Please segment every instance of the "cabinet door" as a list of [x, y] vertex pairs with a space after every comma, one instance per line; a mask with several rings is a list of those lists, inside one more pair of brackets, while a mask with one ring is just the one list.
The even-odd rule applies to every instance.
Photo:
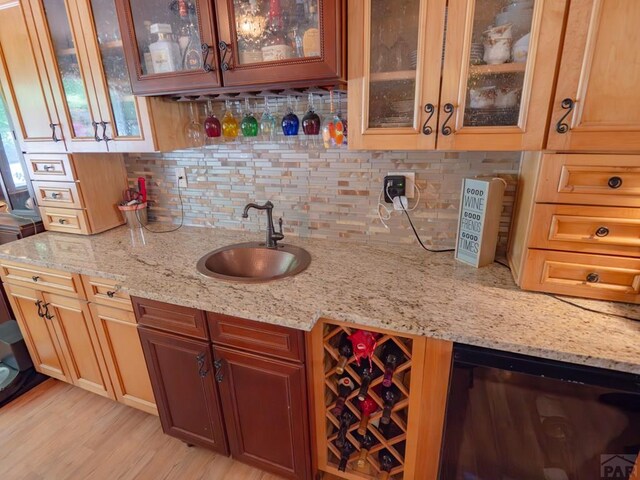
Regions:
[[15, 1], [0, 0], [0, 84], [6, 100], [9, 112], [12, 117], [15, 131], [23, 149], [28, 152], [62, 152], [66, 150], [63, 134], [44, 66], [44, 62], [37, 39], [30, 36], [30, 32], [34, 31], [33, 22], [28, 5]]
[[124, 50], [129, 71], [133, 93], [138, 94], [162, 94], [201, 89], [210, 89], [220, 86], [220, 78], [217, 59], [217, 43], [214, 30], [215, 21], [212, 1], [202, 0], [116, 0], [116, 6], [119, 23], [124, 29]]
[[547, 144], [547, 149], [573, 151], [619, 151], [640, 152], [640, 44], [640, 3], [635, 0], [606, 1], [602, 0], [571, 0], [562, 55]]
[[402, 0], [394, 3], [384, 0], [349, 0], [349, 93], [348, 97], [349, 147], [355, 149], [434, 149], [436, 144], [437, 118], [441, 67], [442, 45], [444, 34], [446, 0]]
[[[62, 353], [62, 349], [55, 333], [52, 323], [39, 314], [39, 307], [38, 302], [43, 303], [40, 293], [35, 289], [11, 285], [5, 283], [4, 287], [34, 364], [37, 371], [65, 382], [72, 383], [72, 379], [68, 371], [66, 363]], [[44, 311], [40, 306], [40, 314]]]
[[[442, 81], [437, 146], [439, 150], [540, 150], [543, 145], [566, 4], [566, 0], [529, 0], [513, 3], [503, 0], [461, 0], [449, 3]], [[491, 24], [499, 27], [488, 29]]]
[[228, 455], [221, 411], [208, 342], [192, 340], [142, 327], [138, 328], [160, 418], [164, 432], [188, 443], [200, 445]]
[[78, 15], [76, 4], [65, 0], [28, 0], [33, 15], [35, 28], [40, 41], [44, 58], [57, 107], [62, 119], [62, 128], [64, 132], [68, 149], [74, 152], [100, 152], [107, 151], [107, 146], [102, 137], [101, 119], [81, 30], [76, 23]]
[[61, 346], [70, 374], [73, 384], [89, 391], [111, 398], [115, 398], [104, 359], [92, 321], [87, 302], [79, 299], [43, 292], [42, 296], [47, 310], [48, 318], [55, 330]]
[[122, 403], [149, 413], [157, 415], [157, 409], [138, 333], [134, 314], [130, 311], [94, 304], [90, 304], [92, 316], [101, 348], [104, 354], [105, 360], [117, 400]]
[[220, 39], [219, 52], [222, 73], [225, 86], [275, 83], [288, 84], [298, 81], [313, 81], [336, 80], [344, 76], [343, 67], [342, 37], [343, 29], [343, 0], [268, 0], [248, 2], [244, 0], [215, 0]]
[[216, 374], [219, 384], [231, 454], [236, 459], [289, 478], [302, 479], [311, 478], [309, 471], [309, 456], [308, 411], [306, 393], [305, 370], [303, 365], [269, 359], [262, 356], [222, 347], [214, 346], [214, 356], [221, 364]]

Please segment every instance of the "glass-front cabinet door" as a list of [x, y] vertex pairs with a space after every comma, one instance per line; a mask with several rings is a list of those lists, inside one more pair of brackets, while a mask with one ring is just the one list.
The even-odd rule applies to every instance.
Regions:
[[288, 83], [311, 80], [324, 81], [336, 80], [343, 76], [343, 59], [339, 39], [345, 20], [340, 0], [215, 0], [219, 37], [219, 48], [220, 66], [225, 86], [276, 83]]
[[442, 150], [540, 150], [543, 146], [544, 136], [566, 4], [565, 0], [462, 0], [449, 3], [440, 104], [437, 149]]
[[217, 57], [217, 45], [214, 29], [213, 1], [201, 0], [116, 0], [118, 20], [123, 29], [124, 48], [130, 73], [132, 89], [135, 94], [147, 94], [177, 92], [198, 89], [208, 89], [220, 86], [219, 67]]
[[349, 147], [355, 149], [435, 149], [437, 132], [436, 133], [442, 50], [444, 31], [446, 2], [442, 0], [354, 0], [349, 3], [349, 110]]

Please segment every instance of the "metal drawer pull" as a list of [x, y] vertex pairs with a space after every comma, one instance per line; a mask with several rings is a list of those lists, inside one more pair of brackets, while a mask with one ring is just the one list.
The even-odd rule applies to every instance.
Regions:
[[65, 219], [59, 219], [58, 222], [60, 224], [65, 224], [69, 222]]
[[559, 119], [556, 125], [556, 132], [560, 134], [564, 134], [568, 132], [571, 127], [564, 121], [567, 117], [572, 111], [576, 103], [570, 98], [564, 98], [561, 103], [561, 108], [568, 111]]
[[218, 383], [222, 382], [224, 377], [222, 369], [222, 360], [218, 359], [214, 361], [214, 366], [216, 370], [216, 374], [215, 378]]
[[113, 298], [116, 292], [117, 291], [107, 291], [106, 293], [109, 298]]
[[52, 165], [43, 165], [43, 169], [48, 172], [49, 171], [51, 171], [55, 169], [56, 168]]
[[443, 108], [444, 113], [449, 113], [442, 125], [441, 132], [444, 136], [452, 135], [453, 131], [452, 129], [448, 124], [453, 115], [454, 111], [454, 105], [450, 103], [446, 103]]
[[55, 127], [60, 125], [59, 124], [51, 123], [49, 125], [52, 130], [52, 141], [57, 143], [58, 142], [62, 140], [56, 136], [56, 132]]
[[598, 274], [596, 273], [589, 273], [586, 278], [586, 281], [589, 283], [598, 283], [600, 279]]
[[623, 179], [617, 176], [614, 176], [610, 178], [609, 179], [607, 183], [609, 187], [613, 189], [617, 189], [621, 187], [623, 183]]
[[56, 199], [61, 197], [62, 195], [60, 193], [54, 192], [51, 194], [51, 198]]
[[35, 282], [37, 282], [40, 278], [40, 276], [32, 276], [32, 280]]
[[428, 125], [435, 112], [435, 108], [433, 104], [429, 103], [428, 103], [424, 106], [424, 110], [428, 115], [428, 116], [423, 125], [422, 131], [424, 135], [428, 135], [432, 134], [433, 130], [431, 126]]
[[598, 237], [606, 237], [610, 232], [608, 228], [603, 226], [601, 227], [600, 227], [596, 230], [595, 235]]

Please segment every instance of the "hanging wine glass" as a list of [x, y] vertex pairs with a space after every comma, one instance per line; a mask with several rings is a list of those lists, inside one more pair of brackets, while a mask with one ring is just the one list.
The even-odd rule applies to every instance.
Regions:
[[255, 137], [258, 135], [259, 125], [257, 120], [254, 115], [252, 110], [250, 107], [248, 98], [245, 98], [245, 114], [242, 120], [240, 125], [242, 133], [244, 137]]
[[225, 103], [225, 113], [223, 117], [222, 124], [222, 133], [224, 137], [227, 141], [231, 141], [237, 138], [239, 131], [239, 126], [237, 121], [233, 114], [229, 99]]
[[202, 123], [201, 125], [198, 118], [198, 107], [196, 102], [190, 102], [190, 119], [185, 128], [185, 133], [188, 143], [191, 148], [200, 148], [204, 146], [204, 140], [205, 140]]
[[260, 128], [261, 134], [264, 140], [272, 141], [275, 137], [276, 131], [276, 121], [275, 117], [271, 112], [269, 105], [268, 99], [269, 98], [265, 97], [264, 111], [261, 117], [260, 124]]
[[308, 109], [302, 120], [302, 127], [307, 139], [308, 143], [315, 146], [317, 142], [316, 140], [320, 133], [321, 121], [319, 115], [315, 111], [314, 101], [312, 92], [308, 94]]
[[287, 112], [284, 116], [281, 123], [282, 129], [284, 135], [289, 137], [298, 135], [299, 127], [300, 124], [298, 116], [294, 113], [293, 98], [292, 96], [287, 96]]
[[338, 105], [337, 112], [335, 116], [333, 121], [334, 125], [334, 132], [335, 130], [334, 138], [336, 146], [341, 146], [346, 144], [346, 136], [347, 124], [346, 119], [343, 119], [342, 114], [340, 98], [338, 93]]
[[213, 110], [211, 99], [207, 103], [207, 116], [204, 123], [204, 127], [207, 137], [212, 138], [217, 138], [221, 136], [222, 132], [222, 128], [221, 124], [219, 120], [216, 116]]
[[335, 145], [335, 125], [334, 120], [335, 116], [334, 112], [333, 95], [333, 91], [330, 91], [330, 113], [325, 120], [322, 129], [322, 135], [323, 143], [325, 148], [330, 148]]

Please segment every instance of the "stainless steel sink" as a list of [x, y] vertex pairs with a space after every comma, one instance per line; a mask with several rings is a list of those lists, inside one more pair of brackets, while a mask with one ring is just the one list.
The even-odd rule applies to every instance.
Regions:
[[244, 282], [265, 282], [293, 276], [299, 274], [307, 268], [311, 261], [311, 256], [306, 250], [290, 245], [278, 245], [275, 249], [265, 247], [264, 243], [251, 242], [227, 246], [206, 254], [197, 262], [197, 269], [202, 275], [222, 280]]

